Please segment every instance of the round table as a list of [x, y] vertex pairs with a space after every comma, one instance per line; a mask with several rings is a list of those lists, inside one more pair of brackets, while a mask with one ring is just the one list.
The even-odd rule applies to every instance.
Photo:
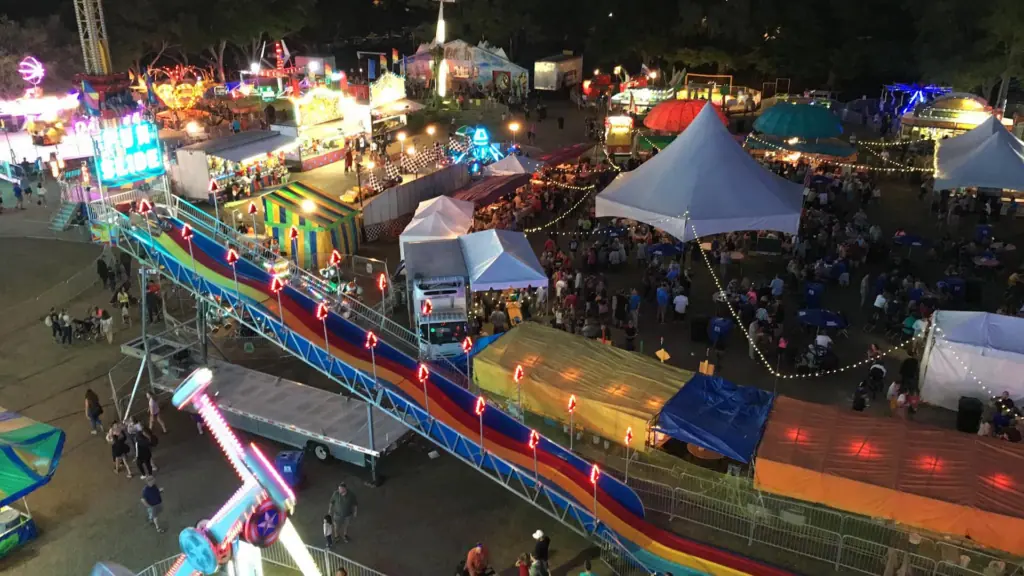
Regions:
[[688, 452], [698, 459], [712, 461], [723, 460], [724, 456], [720, 454], [703, 448], [688, 442], [687, 447]]

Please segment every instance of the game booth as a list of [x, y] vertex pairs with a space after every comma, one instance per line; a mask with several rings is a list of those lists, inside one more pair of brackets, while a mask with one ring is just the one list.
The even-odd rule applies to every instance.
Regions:
[[332, 252], [336, 250], [342, 254], [356, 254], [361, 240], [360, 211], [342, 203], [323, 191], [299, 182], [292, 182], [261, 197], [268, 240], [300, 267], [307, 270], [326, 268], [329, 264]]
[[[459, 87], [475, 87], [482, 89], [493, 87], [496, 92], [525, 95], [529, 89], [529, 71], [510, 61], [502, 48], [483, 42], [477, 45], [469, 44], [461, 40], [452, 40], [443, 45], [443, 58], [448, 71], [446, 88], [449, 94]], [[415, 54], [406, 58], [406, 73], [409, 78], [426, 84], [433, 80], [433, 44], [424, 44], [419, 46]]]
[[26, 497], [49, 482], [58, 467], [65, 440], [65, 433], [57, 428], [31, 420], [16, 413], [7, 411], [0, 407], [0, 559], [37, 537], [38, 529], [27, 504]]
[[271, 129], [298, 140], [298, 146], [285, 152], [287, 163], [304, 171], [344, 160], [347, 139], [371, 132], [370, 112], [368, 106], [360, 104], [346, 93], [324, 87], [316, 87], [300, 97], [291, 97], [292, 108], [289, 119], [272, 124]]
[[222, 202], [237, 199], [231, 197], [233, 189], [235, 194], [248, 196], [266, 188], [287, 182], [288, 172], [284, 164], [285, 151], [295, 147], [297, 143], [294, 137], [271, 131], [247, 131], [185, 146], [175, 151], [177, 163], [172, 169], [172, 177], [181, 195], [192, 200], [211, 201], [212, 194], [219, 194]]

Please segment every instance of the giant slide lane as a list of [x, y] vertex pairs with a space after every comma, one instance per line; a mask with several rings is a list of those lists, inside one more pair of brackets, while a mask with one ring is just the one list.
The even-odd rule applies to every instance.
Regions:
[[[164, 268], [164, 273], [179, 281], [184, 277], [202, 278], [202, 291], [231, 300], [235, 299], [237, 272], [238, 292], [250, 310], [261, 309], [266, 319], [282, 322], [294, 334], [279, 340], [294, 352], [329, 354], [337, 360], [328, 363], [308, 361], [318, 369], [329, 369], [346, 380], [372, 373], [370, 351], [365, 348], [366, 331], [334, 312], [323, 323], [315, 317], [318, 301], [298, 287], [287, 286], [280, 294], [281, 310], [278, 306], [278, 297], [270, 290], [271, 272], [241, 258], [232, 266], [228, 264], [226, 247], [195, 230], [190, 243], [182, 235], [182, 222], [168, 218], [169, 230], [151, 237], [145, 228], [132, 227], [124, 221], [125, 232], [147, 249], [149, 256]], [[429, 428], [432, 438], [452, 445], [455, 433], [461, 436], [462, 456], [486, 462], [482, 455], [487, 452], [519, 468], [532, 478], [535, 452], [529, 447], [530, 430], [502, 411], [488, 405], [483, 415], [483, 446], [480, 441], [480, 420], [475, 412], [475, 395], [438, 374], [429, 374], [425, 393], [417, 378], [418, 362], [381, 340], [375, 352], [376, 372], [380, 385], [421, 407], [426, 406], [431, 416], [446, 426]], [[678, 576], [688, 574], [782, 576], [789, 572], [731, 552], [690, 540], [658, 527], [645, 519], [644, 508], [635, 492], [610, 475], [602, 474], [597, 481], [597, 524], [589, 517], [595, 532], [615, 538], [649, 569]], [[536, 450], [538, 482], [578, 504], [573, 510], [594, 510], [594, 488], [590, 479], [591, 464], [543, 437]]]

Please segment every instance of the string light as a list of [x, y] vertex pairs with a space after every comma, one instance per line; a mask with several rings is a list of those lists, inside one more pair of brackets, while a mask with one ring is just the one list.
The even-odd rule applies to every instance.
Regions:
[[907, 171], [918, 171], [933, 172], [934, 168], [929, 169], [910, 166], [888, 158], [884, 156], [872, 147], [870, 146], [865, 146], [865, 149], [879, 157], [885, 162], [893, 164], [906, 170]]
[[586, 200], [590, 197], [593, 190], [589, 191], [571, 207], [560, 215], [547, 223], [540, 226], [526, 229], [523, 231], [528, 234], [540, 232], [556, 224], [571, 214]]
[[[869, 362], [873, 362], [875, 358], [868, 358], [852, 364], [834, 369], [802, 374], [784, 374], [776, 370], [757, 345], [752, 341], [748, 332], [743, 329], [743, 324], [738, 314], [730, 301], [726, 298], [725, 303], [729, 311], [750, 347], [754, 350], [771, 375], [780, 379], [800, 379], [821, 377], [840, 373], [863, 366]], [[719, 292], [724, 294], [725, 291], [705, 251], [700, 250], [703, 259]], [[886, 356], [921, 338], [923, 335], [917, 335], [909, 341], [891, 347], [879, 355]], [[700, 238], [691, 222], [690, 227], [696, 240]], [[688, 215], [688, 211], [683, 217], [685, 220]]]
[[[843, 162], [828, 161], [827, 164], [859, 170], [872, 171], [890, 173], [925, 172], [929, 173], [934, 170], [931, 168], [923, 168], [906, 166], [901, 168], [884, 167], [880, 167]], [[770, 142], [761, 139], [751, 134], [747, 138], [775, 150], [787, 153], [794, 152]]]
[[908, 145], [912, 145], [923, 142], [934, 142], [934, 140], [921, 138], [922, 139], [908, 140], [899, 140], [891, 141], [887, 140], [861, 141], [856, 141], [857, 145], [871, 146], [884, 148], [905, 146]]
[[[967, 365], [959, 356], [952, 346], [945, 346], [945, 349], [949, 351], [957, 362], [962, 366], [968, 376], [969, 376], [980, 386], [983, 391], [991, 397], [996, 395], [969, 369]], [[937, 324], [933, 324], [933, 329], [938, 332], [938, 336], [935, 341], [943, 337], [944, 332]]]

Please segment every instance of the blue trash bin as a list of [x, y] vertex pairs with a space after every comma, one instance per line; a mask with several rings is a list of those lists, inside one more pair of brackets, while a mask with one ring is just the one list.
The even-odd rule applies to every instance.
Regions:
[[292, 488], [298, 488], [302, 478], [302, 466], [304, 455], [303, 451], [291, 450], [279, 452], [276, 457], [274, 464], [276, 469], [284, 481]]

